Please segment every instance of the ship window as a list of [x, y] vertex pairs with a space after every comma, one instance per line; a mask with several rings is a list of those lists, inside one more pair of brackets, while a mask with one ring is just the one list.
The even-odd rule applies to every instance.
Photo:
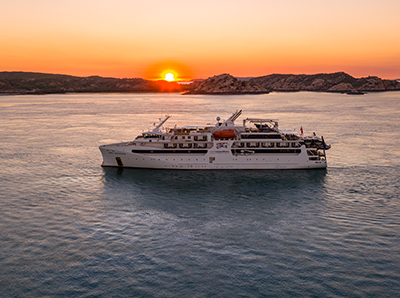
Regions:
[[180, 146], [178, 147], [183, 148], [192, 148], [192, 144], [190, 143], [182, 143], [178, 145]]
[[206, 141], [207, 140], [207, 136], [194, 136], [194, 140], [197, 141]]
[[241, 138], [244, 139], [281, 139], [281, 135], [279, 134], [241, 134]]
[[247, 147], [252, 148], [254, 148], [259, 147], [259, 143], [255, 142], [249, 142], [248, 144], [247, 142]]
[[157, 138], [160, 137], [156, 134], [143, 134], [143, 137], [146, 138]]
[[177, 146], [177, 144], [165, 143], [164, 146], [164, 148], [176, 148]]
[[277, 144], [277, 148], [278, 147], [284, 148], [289, 147], [289, 143], [283, 142], [279, 142], [281, 143], [275, 143]]
[[200, 143], [195, 143], [193, 144], [194, 148], [206, 148], [207, 146], [207, 144], [202, 143], [198, 144]]

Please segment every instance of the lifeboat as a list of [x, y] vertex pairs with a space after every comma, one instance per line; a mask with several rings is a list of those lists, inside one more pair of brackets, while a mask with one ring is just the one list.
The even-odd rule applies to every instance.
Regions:
[[215, 139], [219, 139], [234, 138], [235, 136], [235, 134], [234, 130], [230, 129], [228, 130], [218, 131], [214, 132], [214, 137]]

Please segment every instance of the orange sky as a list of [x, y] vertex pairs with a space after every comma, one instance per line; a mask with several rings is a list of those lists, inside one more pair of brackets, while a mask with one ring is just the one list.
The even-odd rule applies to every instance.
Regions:
[[235, 76], [259, 76], [274, 73], [314, 73], [344, 71], [356, 77], [372, 75], [390, 79], [400, 78], [400, 0], [279, 0], [204, 0], [200, 1], [178, 0], [67, 0], [14, 0], [1, 2], [0, 9], [0, 71], [28, 71], [69, 74], [83, 76], [96, 75], [116, 77], [128, 77], [159, 78], [168, 69], [180, 78], [204, 78], [223, 73], [229, 73]]

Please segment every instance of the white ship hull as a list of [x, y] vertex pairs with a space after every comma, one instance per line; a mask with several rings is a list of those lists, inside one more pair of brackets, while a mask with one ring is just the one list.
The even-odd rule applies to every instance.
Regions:
[[327, 168], [325, 151], [331, 147], [324, 143], [323, 137], [319, 138], [314, 134], [310, 137], [303, 137], [302, 128], [300, 136], [296, 131], [279, 130], [277, 120], [253, 118], [247, 118], [243, 120], [243, 126], [235, 125], [234, 121], [241, 115], [242, 110], [235, 112], [231, 117], [221, 123], [218, 116], [216, 125], [187, 125], [166, 129], [161, 126], [171, 117], [167, 115], [153, 130], [143, 133], [130, 142], [106, 145], [100, 146], [104, 167], [120, 167], [160, 169], [199, 170], [231, 170], [257, 169], [261, 170], [268, 169], [306, 169]]
[[[103, 156], [103, 167], [116, 167], [139, 168], [162, 169], [197, 170], [249, 169], [257, 169], [261, 170], [266, 169], [307, 169], [326, 168], [327, 164], [326, 159], [311, 157], [307, 154], [307, 150], [304, 145], [296, 150], [296, 153], [258, 153], [255, 149], [254, 152], [237, 154], [232, 152], [232, 141], [226, 141], [227, 148], [223, 148], [215, 149], [220, 142], [213, 144], [212, 148], [205, 153], [196, 153], [196, 150], [190, 150], [190, 153], [179, 153], [179, 149], [174, 153], [154, 153], [154, 147], [138, 146], [127, 143], [112, 144], [101, 146], [100, 150]], [[137, 153], [140, 149], [145, 153]], [[133, 154], [132, 150], [136, 151]]]

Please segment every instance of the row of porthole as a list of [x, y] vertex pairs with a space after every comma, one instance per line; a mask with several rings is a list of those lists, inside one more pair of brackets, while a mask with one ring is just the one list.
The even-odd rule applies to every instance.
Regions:
[[[245, 159], [248, 161], [254, 161], [253, 159]], [[232, 159], [235, 161], [238, 161], [237, 157], [236, 159]], [[156, 159], [150, 159], [154, 161]], [[160, 161], [161, 161], [161, 159], [157, 159]], [[257, 159], [254, 160], [257, 161], [259, 160]], [[261, 159], [264, 161], [265, 161], [265, 159]], [[167, 161], [168, 161], [168, 159], [164, 160]], [[174, 158], [173, 161], [176, 161]], [[190, 161], [190, 159], [186, 160], [189, 161]], [[135, 159], [138, 160], [138, 158]], [[183, 159], [180, 160], [183, 161]], [[198, 161], [198, 159], [195, 160]], [[202, 160], [205, 161], [205, 159]], [[268, 162], [270, 162], [269, 159]], [[141, 159], [144, 160], [146, 159]], [[279, 160], [278, 158], [277, 160]]]
[[[173, 161], [176, 161], [176, 159], [173, 159]], [[181, 161], [184, 161], [184, 159], [181, 159]], [[189, 158], [187, 161], [191, 161]], [[160, 161], [161, 161], [161, 159], [157, 159]], [[137, 160], [138, 160], [138, 158], [134, 159]], [[155, 159], [150, 159], [153, 160], [157, 160]], [[167, 161], [168, 161], [168, 159], [164, 160]], [[195, 160], [198, 161], [198, 159]], [[205, 159], [202, 160], [205, 161]], [[146, 159], [141, 159], [144, 160]]]
[[[258, 161], [258, 159], [252, 160], [254, 159], [245, 159], [248, 161]], [[263, 159], [261, 160], [264, 161], [271, 162], [271, 160], [267, 160]], [[238, 159], [233, 159], [234, 161], [238, 161]], [[277, 160], [279, 160], [278, 158]]]
[[[207, 166], [200, 166], [196, 165], [192, 165], [189, 167], [196, 168], [207, 168]], [[173, 169], [175, 167], [182, 167], [180, 168], [184, 167], [181, 165], [177, 166], [179, 165], [176, 166], [172, 165]], [[166, 165], [165, 167], [167, 167]]]
[[242, 142], [238, 142], [233, 144], [232, 148], [244, 148], [246, 143], [246, 147], [251, 148], [256, 148], [260, 147], [265, 148], [275, 148], [273, 147], [282, 148], [289, 148], [290, 146], [290, 144], [292, 144], [291, 147], [293, 148], [297, 148], [301, 147], [301, 144], [293, 142], [292, 143], [284, 142], [276, 142], [278, 143], [272, 142], [246, 142], [248, 143]]

